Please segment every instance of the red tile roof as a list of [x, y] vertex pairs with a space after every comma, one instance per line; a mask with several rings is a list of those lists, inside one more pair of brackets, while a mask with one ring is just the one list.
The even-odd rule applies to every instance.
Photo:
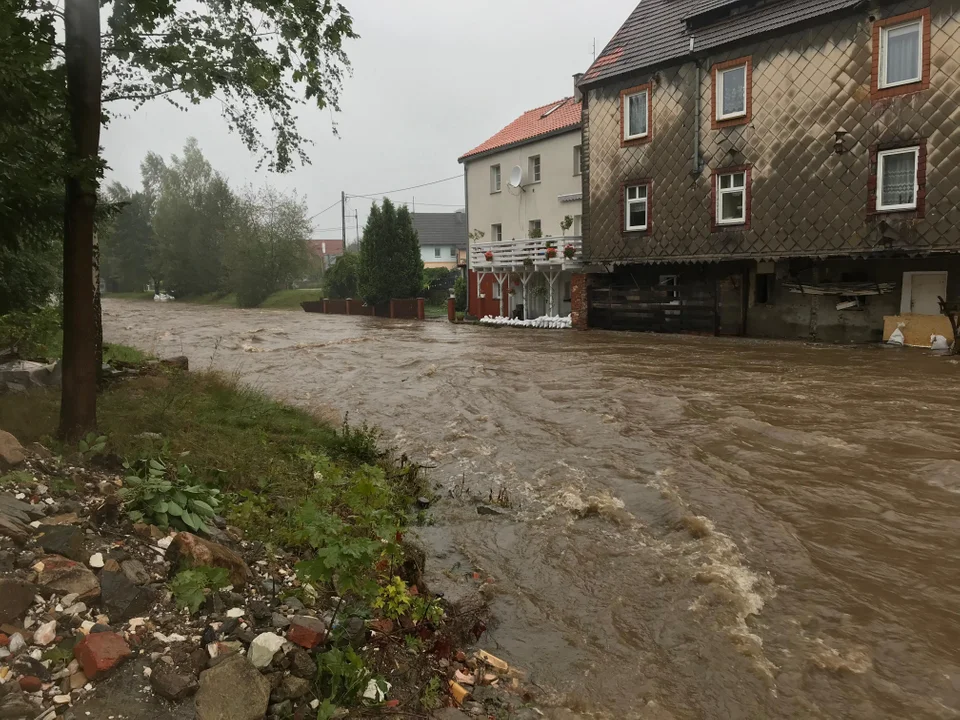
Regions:
[[482, 144], [460, 157], [460, 161], [506, 147], [534, 140], [539, 137], [580, 126], [582, 117], [582, 103], [569, 97], [526, 112]]
[[306, 241], [308, 250], [317, 256], [332, 255], [339, 255], [343, 254], [343, 239], [311, 239]]

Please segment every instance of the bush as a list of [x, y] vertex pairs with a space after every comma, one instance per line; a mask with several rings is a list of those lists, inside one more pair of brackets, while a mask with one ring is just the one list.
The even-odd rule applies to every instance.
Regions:
[[456, 279], [460, 276], [460, 272], [455, 269], [451, 270], [446, 268], [428, 268], [424, 270], [424, 289], [428, 304], [434, 305], [443, 304], [450, 295], [450, 291], [454, 286]]
[[61, 246], [59, 242], [35, 243], [17, 248], [10, 247], [5, 244], [0, 244], [0, 315], [14, 311], [27, 311], [47, 305], [52, 297], [60, 293], [61, 273]]
[[[128, 514], [132, 522], [148, 522], [164, 529], [172, 526], [179, 530], [207, 532], [206, 520], [212, 518], [220, 508], [218, 489], [188, 482], [192, 475], [190, 468], [183, 464], [177, 468], [158, 459], [151, 459], [139, 462], [139, 474], [132, 474], [125, 478], [126, 487], [120, 489], [120, 496], [130, 509]], [[128, 464], [128, 469], [135, 469]]]
[[337, 299], [352, 298], [358, 297], [358, 285], [359, 257], [357, 253], [348, 252], [340, 256], [333, 265], [326, 270], [323, 283], [324, 297]]
[[468, 286], [466, 281], [462, 274], [455, 280], [454, 287], [455, 306], [457, 312], [465, 312], [467, 309], [467, 302]]
[[60, 355], [62, 332], [62, 316], [59, 308], [46, 308], [32, 311], [16, 311], [0, 316], [0, 350], [11, 349], [23, 359], [54, 359]]

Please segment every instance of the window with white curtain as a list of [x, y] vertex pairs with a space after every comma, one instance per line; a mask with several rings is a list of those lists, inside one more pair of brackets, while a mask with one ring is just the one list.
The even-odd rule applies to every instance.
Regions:
[[884, 211], [910, 210], [917, 208], [917, 195], [918, 189], [917, 174], [919, 147], [910, 147], [878, 152], [877, 169], [877, 210]]
[[880, 72], [879, 85], [881, 89], [919, 82], [922, 78], [922, 46], [923, 20], [915, 21], [881, 29], [880, 44]]
[[642, 231], [648, 228], [648, 190], [646, 185], [625, 187], [625, 212], [624, 227], [626, 231]]
[[502, 241], [502, 224], [493, 224], [491, 227], [491, 238], [493, 242], [498, 242]]
[[648, 133], [648, 90], [624, 96], [624, 140], [631, 140], [646, 137]]
[[716, 219], [718, 224], [743, 224], [746, 220], [746, 174], [743, 170], [738, 172], [722, 174], [717, 176], [717, 204]]
[[716, 76], [717, 87], [716, 92], [716, 120], [724, 120], [739, 117], [746, 115], [746, 93], [747, 65], [743, 64], [732, 68], [717, 71]]

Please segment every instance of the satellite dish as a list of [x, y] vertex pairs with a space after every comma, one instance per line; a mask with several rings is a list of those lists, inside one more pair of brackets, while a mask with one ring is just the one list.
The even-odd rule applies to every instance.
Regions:
[[519, 165], [515, 165], [512, 169], [508, 183], [512, 187], [517, 188], [521, 187], [522, 181], [522, 169]]

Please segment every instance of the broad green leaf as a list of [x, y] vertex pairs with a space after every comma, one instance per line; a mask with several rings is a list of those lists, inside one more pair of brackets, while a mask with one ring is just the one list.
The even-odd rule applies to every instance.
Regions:
[[173, 516], [182, 518], [184, 511], [182, 507], [177, 503], [173, 501], [168, 501], [166, 504], [168, 513]]
[[201, 514], [208, 517], [212, 517], [215, 513], [214, 509], [207, 503], [201, 500], [190, 500], [190, 507]]

